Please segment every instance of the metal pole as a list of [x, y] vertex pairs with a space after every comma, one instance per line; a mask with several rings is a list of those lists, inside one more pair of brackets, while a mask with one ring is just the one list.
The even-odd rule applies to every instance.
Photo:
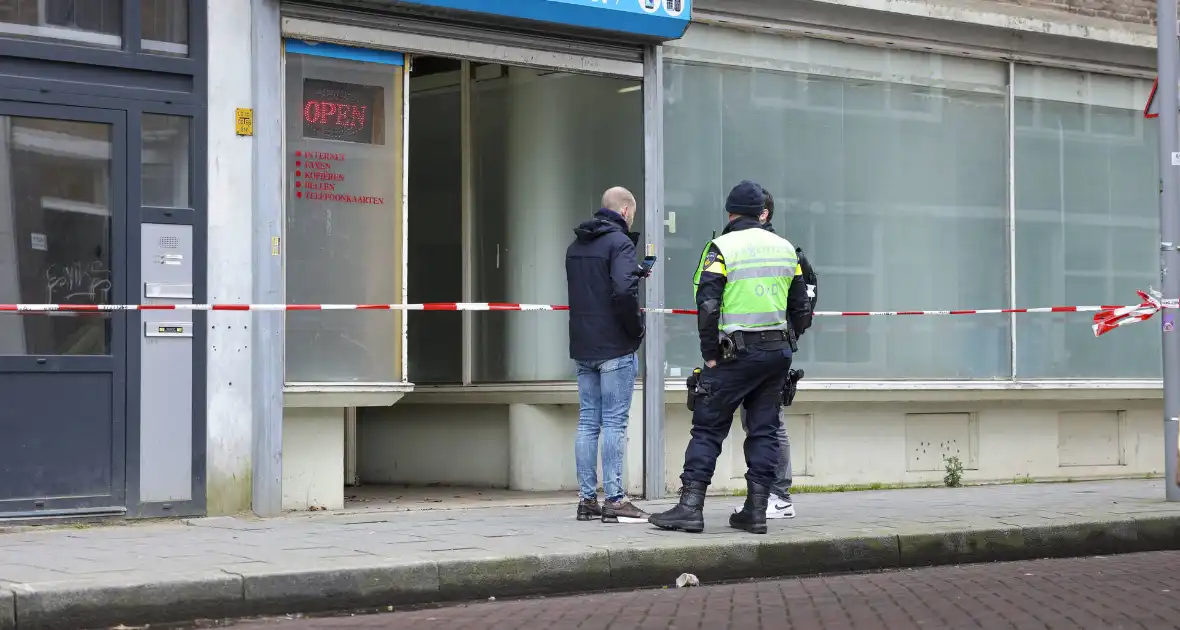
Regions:
[[[645, 48], [643, 89], [644, 145], [644, 228], [647, 244], [657, 256], [664, 258], [663, 120], [662, 115], [663, 95], [662, 50], [659, 44]], [[643, 379], [644, 451], [644, 495], [648, 500], [662, 499], [665, 493], [665, 341], [663, 316], [647, 313], [645, 317], [646, 328]], [[645, 281], [645, 307], [649, 308], [664, 308], [664, 274], [661, 266], [657, 266], [655, 273]]]
[[1180, 448], [1180, 333], [1174, 329], [1175, 306], [1180, 293], [1180, 210], [1180, 138], [1178, 134], [1180, 69], [1180, 44], [1177, 21], [1177, 0], [1159, 0], [1157, 7], [1158, 71], [1160, 178], [1160, 211], [1161, 243], [1160, 268], [1163, 304], [1170, 307], [1163, 312], [1162, 350], [1164, 409], [1165, 481], [1167, 501], [1180, 501], [1180, 482], [1177, 465]]

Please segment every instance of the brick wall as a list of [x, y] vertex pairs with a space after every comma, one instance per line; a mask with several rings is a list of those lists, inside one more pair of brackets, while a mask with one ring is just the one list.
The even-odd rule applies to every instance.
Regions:
[[1156, 2], [1152, 0], [994, 0], [994, 1], [1040, 9], [1046, 9], [1062, 11], [1077, 15], [1115, 20], [1125, 22], [1144, 24], [1154, 24], [1154, 19]]

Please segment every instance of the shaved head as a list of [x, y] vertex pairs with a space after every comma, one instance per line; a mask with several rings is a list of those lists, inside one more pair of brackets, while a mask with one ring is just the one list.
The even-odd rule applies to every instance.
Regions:
[[625, 220], [628, 226], [632, 226], [636, 210], [636, 201], [634, 196], [628, 189], [621, 187], [613, 187], [604, 192], [601, 202], [601, 206], [621, 215]]

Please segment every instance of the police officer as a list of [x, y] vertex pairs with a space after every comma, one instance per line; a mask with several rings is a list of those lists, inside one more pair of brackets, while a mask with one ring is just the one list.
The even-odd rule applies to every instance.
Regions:
[[[780, 407], [776, 437], [779, 443], [780, 455], [766, 510], [766, 519], [787, 519], [794, 518], [796, 514], [791, 497], [792, 477], [791, 447], [784, 413]], [[816, 284], [814, 271], [800, 248], [795, 248], [799, 266], [795, 274], [802, 276], [793, 283], [805, 282], [808, 290], [807, 316], [802, 323], [797, 317], [792, 323], [791, 333], [798, 339], [810, 324], [815, 305], [814, 293]], [[770, 191], [764, 189], [764, 203], [765, 209], [759, 217], [761, 227], [772, 234], [776, 234], [772, 223], [774, 211], [774, 199]], [[788, 407], [791, 403], [798, 381], [802, 376], [802, 371], [788, 370], [787, 381], [784, 387], [781, 404]], [[740, 417], [743, 430], [748, 431], [747, 410], [743, 406], [740, 410]], [[735, 512], [740, 511], [742, 506], [734, 507]], [[792, 351], [796, 350], [792, 344]]]
[[730, 220], [722, 235], [711, 241], [703, 251], [695, 278], [700, 346], [705, 366], [698, 379], [690, 442], [685, 454], [680, 501], [672, 510], [650, 516], [649, 522], [661, 528], [691, 532], [703, 532], [703, 498], [714, 473], [716, 462], [739, 405], [747, 409], [748, 431], [744, 447], [747, 465], [747, 496], [742, 510], [731, 515], [730, 526], [754, 533], [765, 533], [768, 497], [780, 454], [776, 437], [780, 401], [792, 354], [788, 334], [792, 320], [801, 319], [806, 311], [806, 288], [802, 282], [795, 282], [798, 262], [794, 246], [786, 240], [761, 228], [758, 218], [766, 208], [764, 190], [756, 183], [744, 180], [729, 193], [725, 208]]

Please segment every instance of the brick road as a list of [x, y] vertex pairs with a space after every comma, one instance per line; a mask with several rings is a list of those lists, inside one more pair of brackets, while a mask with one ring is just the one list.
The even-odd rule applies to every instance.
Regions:
[[232, 626], [233, 630], [351, 630], [370, 629], [393, 630], [648, 630], [811, 630], [998, 629], [1095, 630], [1180, 628], [1180, 551], [1117, 556], [946, 567], [871, 574], [837, 576], [533, 600], [477, 603], [458, 607], [339, 618], [254, 621]]

